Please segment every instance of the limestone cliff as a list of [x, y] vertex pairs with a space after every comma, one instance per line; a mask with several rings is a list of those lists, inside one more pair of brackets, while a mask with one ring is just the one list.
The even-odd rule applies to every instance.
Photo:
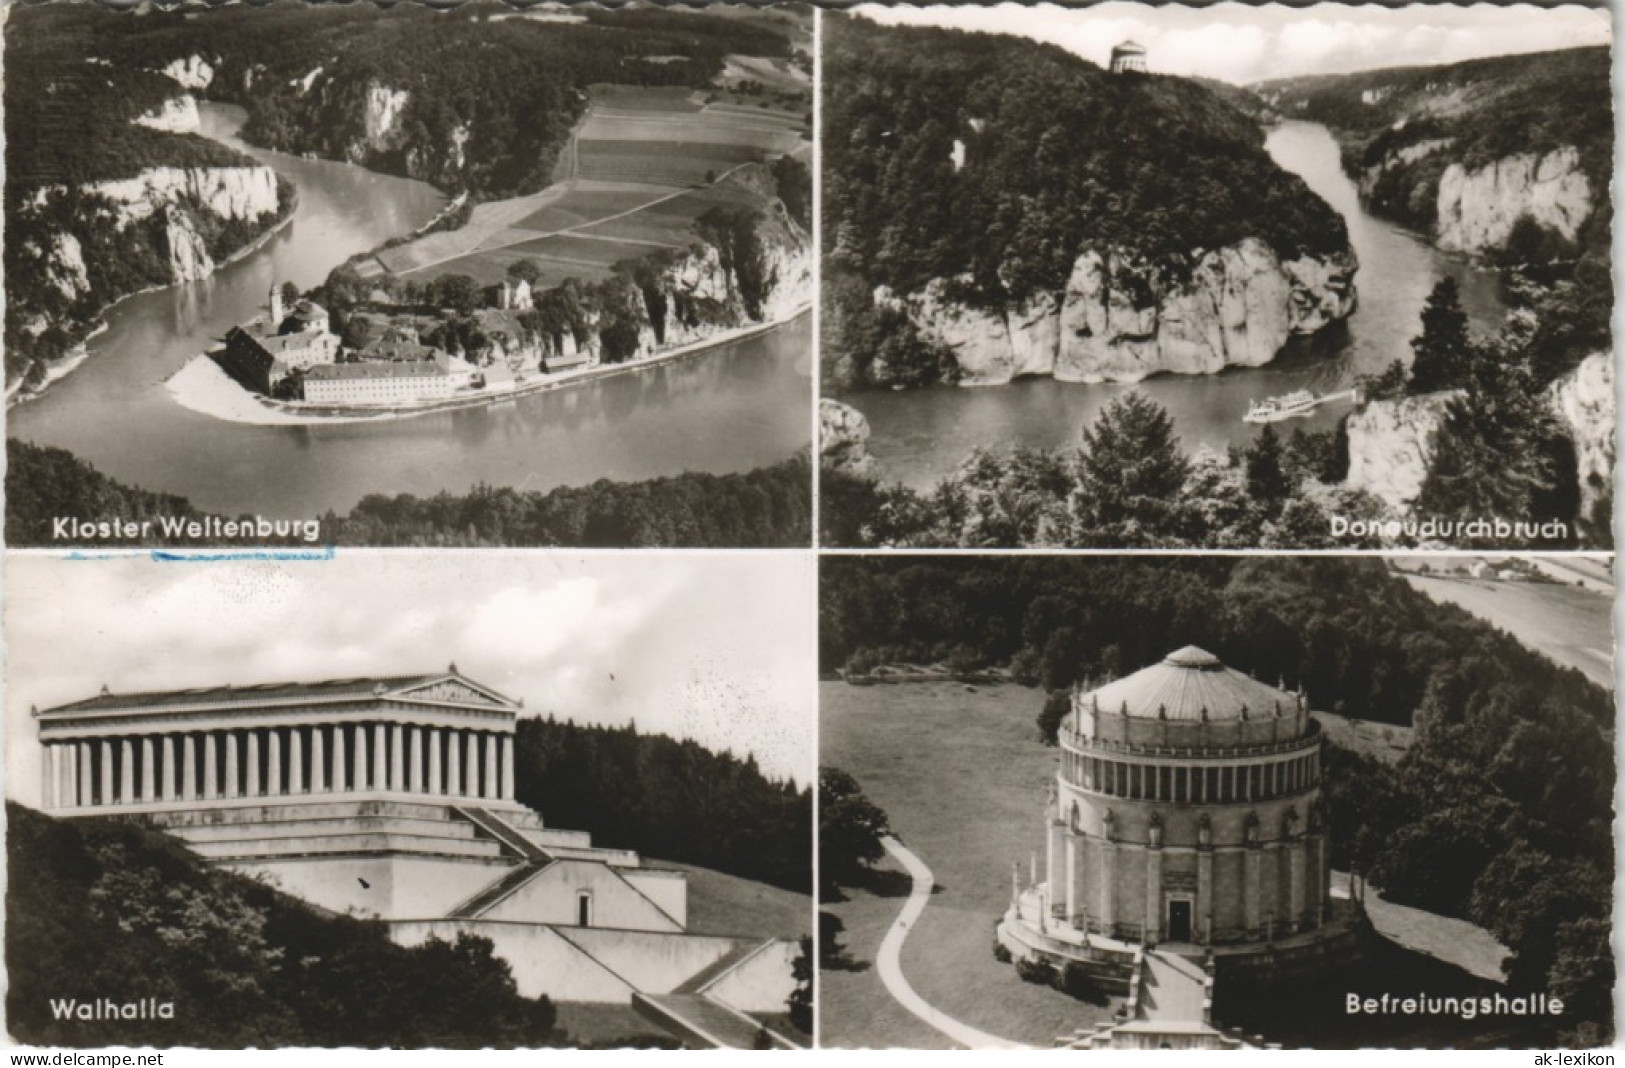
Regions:
[[1353, 252], [1322, 258], [1304, 257], [1283, 261], [1262, 240], [1247, 237], [1233, 246], [1200, 253], [1184, 277], [1173, 277], [1166, 267], [1118, 252], [1086, 251], [1075, 260], [1065, 291], [1041, 293], [1003, 310], [971, 307], [953, 298], [954, 284], [940, 278], [913, 295], [899, 297], [882, 287], [875, 294], [876, 305], [902, 308], [922, 337], [949, 350], [957, 364], [962, 385], [1004, 384], [1021, 375], [1049, 375], [1072, 382], [1135, 382], [1159, 373], [1202, 374], [1233, 366], [1257, 366], [1271, 362], [1292, 335], [1309, 334], [1352, 313], [1356, 303]]
[[210, 215], [223, 220], [251, 220], [277, 212], [279, 205], [279, 187], [276, 173], [265, 165], [235, 167], [184, 168], [162, 167], [147, 168], [134, 178], [88, 184], [78, 188], [82, 195], [101, 198], [115, 205], [116, 223], [121, 227], [169, 209], [197, 206]]
[[1350, 416], [1347, 426], [1350, 465], [1345, 484], [1347, 488], [1366, 491], [1397, 511], [1407, 511], [1420, 494], [1434, 454], [1435, 436], [1449, 402], [1461, 394], [1457, 390], [1396, 399], [1371, 401]]
[[1573, 146], [1565, 146], [1544, 154], [1526, 153], [1503, 157], [1481, 168], [1469, 169], [1458, 163], [1451, 163], [1440, 178], [1436, 206], [1436, 243], [1445, 250], [1475, 252], [1505, 247], [1515, 224], [1525, 217], [1573, 242], [1593, 209], [1590, 181], [1580, 167], [1579, 151]]
[[871, 433], [867, 418], [856, 409], [826, 397], [820, 400], [820, 419], [819, 442], [821, 462], [826, 469], [870, 481], [878, 480], [880, 474], [877, 461], [869, 452], [868, 444]]
[[139, 116], [131, 121], [148, 128], [177, 133], [197, 133], [200, 128], [200, 116], [195, 98], [187, 93], [167, 100], [161, 105]]
[[1597, 502], [1611, 491], [1615, 459], [1616, 415], [1613, 352], [1601, 351], [1589, 356], [1573, 371], [1554, 382], [1547, 393], [1550, 404], [1574, 442], [1581, 498], [1580, 515], [1589, 516]]

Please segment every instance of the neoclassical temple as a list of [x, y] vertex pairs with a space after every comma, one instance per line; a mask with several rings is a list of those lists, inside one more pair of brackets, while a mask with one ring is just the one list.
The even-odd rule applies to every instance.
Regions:
[[1060, 765], [1046, 801], [1042, 879], [1035, 861], [1029, 886], [1013, 885], [1011, 905], [999, 927], [999, 941], [1014, 957], [1085, 967], [1134, 996], [1148, 967], [1162, 967], [1173, 985], [1189, 970], [1179, 959], [1204, 965], [1194, 980], [1199, 986], [1225, 967], [1274, 967], [1295, 958], [1315, 958], [1350, 930], [1348, 908], [1334, 913], [1329, 877], [1330, 846], [1321, 803], [1321, 732], [1302, 693], [1287, 692], [1236, 671], [1201, 649], [1186, 646], [1153, 665], [1097, 688], [1076, 687], [1059, 731]]
[[210, 862], [261, 878], [322, 908], [384, 919], [394, 939], [406, 945], [470, 930], [488, 937], [511, 966], [521, 992], [566, 1001], [624, 1004], [695, 1045], [751, 1044], [762, 1029], [751, 1013], [781, 1013], [794, 984], [790, 969], [797, 947], [789, 940], [689, 934], [687, 880], [682, 872], [645, 866], [635, 852], [593, 846], [589, 833], [547, 827], [540, 815], [516, 801], [515, 744], [520, 703], [464, 676], [453, 666], [438, 674], [121, 694], [109, 692], [35, 713], [43, 752], [42, 804], [51, 815], [126, 818], [168, 832]]

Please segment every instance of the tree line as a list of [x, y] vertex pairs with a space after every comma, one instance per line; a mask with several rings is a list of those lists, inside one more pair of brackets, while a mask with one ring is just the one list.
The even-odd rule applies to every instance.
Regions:
[[[59, 821], [9, 801], [6, 806], [8, 868], [14, 875], [6, 895], [7, 1018], [11, 1036], [29, 1045], [77, 1047], [132, 1046], [228, 1048], [307, 1047], [473, 1048], [568, 1044], [549, 999], [520, 996], [507, 963], [493, 955], [490, 940], [471, 935], [404, 948], [391, 941], [385, 924], [318, 910], [253, 879], [202, 863], [175, 840], [129, 823], [100, 819]], [[102, 1000], [173, 1002], [175, 1018], [92, 1021], [56, 1017], [51, 1001], [69, 999], [94, 1004]]]
[[515, 759], [518, 801], [543, 813], [551, 826], [592, 830], [595, 845], [636, 850], [650, 857], [696, 865], [805, 894], [812, 890], [812, 804], [809, 790], [765, 776], [752, 758], [714, 752], [694, 742], [639, 732], [634, 724], [618, 728], [582, 725], [550, 718], [519, 720]]
[[[810, 463], [804, 452], [781, 463], [737, 474], [688, 473], [638, 482], [599, 481], [585, 487], [561, 487], [545, 492], [481, 486], [465, 494], [367, 496], [345, 515], [329, 512], [320, 520], [326, 544], [443, 546], [568, 545], [601, 547], [684, 546], [792, 547], [810, 544], [812, 503]], [[51, 532], [57, 517], [151, 519], [205, 517], [186, 498], [136, 488], [114, 481], [65, 450], [7, 439], [5, 541], [12, 546], [60, 545]], [[153, 538], [120, 544], [167, 545], [155, 527]]]

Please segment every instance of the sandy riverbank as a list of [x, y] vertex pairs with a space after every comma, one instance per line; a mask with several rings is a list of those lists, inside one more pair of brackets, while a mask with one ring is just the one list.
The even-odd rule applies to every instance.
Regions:
[[633, 361], [540, 376], [495, 389], [472, 391], [411, 406], [346, 407], [342, 408], [269, 400], [244, 390], [206, 354], [195, 356], [165, 382], [166, 387], [178, 404], [193, 411], [227, 421], [256, 425], [326, 425], [380, 422], [506, 402], [532, 394], [579, 385], [617, 375], [631, 373], [705, 353], [777, 329], [811, 312], [807, 305], [785, 319], [733, 329], [706, 340], [657, 352]]

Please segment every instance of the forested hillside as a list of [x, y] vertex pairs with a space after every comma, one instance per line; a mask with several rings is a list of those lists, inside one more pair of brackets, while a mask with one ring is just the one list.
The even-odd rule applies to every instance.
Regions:
[[[1611, 694], [1453, 606], [1437, 604], [1371, 559], [958, 559], [841, 557], [823, 561], [820, 632], [822, 670], [861, 669], [886, 661], [945, 662], [963, 670], [998, 664], [1051, 690], [1128, 674], [1191, 642], [1265, 681], [1306, 688], [1311, 709], [1415, 727], [1413, 748], [1392, 768], [1330, 748], [1326, 776], [1335, 866], [1358, 866], [1391, 899], [1484, 925], [1515, 952], [1510, 972], [1515, 991], [1548, 990], [1570, 1006], [1556, 1026], [1569, 1042], [1594, 1046], [1612, 1035], [1613, 962], [1609, 946], [1613, 870], [1614, 712]], [[1065, 707], [1034, 695], [1043, 730], [1052, 734]]]
[[[1148, 275], [1174, 280], [1189, 274], [1201, 253], [1260, 238], [1280, 259], [1342, 253], [1347, 243], [1342, 218], [1266, 155], [1261, 132], [1251, 117], [1197, 81], [1167, 76], [1115, 76], [1067, 51], [1022, 38], [917, 27], [887, 28], [860, 18], [825, 16], [824, 211], [826, 326], [844, 384], [868, 381], [877, 353], [885, 365], [930, 363], [930, 352], [911, 353], [907, 326], [867, 301], [876, 285], [906, 295], [937, 279], [951, 280], [951, 298], [979, 308], [1002, 308], [1066, 288], [1081, 254], [1091, 250], [1147, 264]], [[907, 378], [929, 380], [938, 373], [922, 370]]]
[[812, 892], [812, 812], [810, 791], [765, 777], [753, 759], [713, 752], [694, 742], [638, 732], [634, 724], [620, 729], [582, 725], [550, 719], [520, 719], [516, 755], [519, 801], [543, 813], [550, 825], [592, 830], [595, 845], [632, 849], [663, 860], [693, 864], [802, 893]]
[[[319, 911], [260, 882], [205, 864], [174, 840], [123, 822], [99, 819], [59, 821], [9, 801], [6, 806], [8, 886], [6, 894], [7, 1029], [12, 1038], [28, 1045], [78, 1047], [132, 1046], [229, 1048], [320, 1047], [470, 1048], [557, 1045], [568, 1040], [555, 1026], [555, 1009], [548, 999], [519, 996], [507, 963], [493, 956], [490, 940], [464, 935], [454, 944], [433, 940], [412, 949], [392, 944], [384, 924]], [[174, 1004], [173, 1019], [56, 1019], [52, 999], [95, 1003], [105, 997], [119, 1003], [150, 999]]]
[[[322, 520], [322, 542], [342, 545], [489, 546], [506, 545], [771, 547], [806, 546], [811, 538], [810, 468], [805, 455], [773, 466], [728, 476], [692, 473], [640, 482], [599, 481], [584, 487], [562, 487], [547, 492], [481, 487], [462, 495], [366, 497], [344, 516], [328, 513]], [[17, 547], [53, 545], [52, 524], [57, 517], [142, 520], [163, 517], [200, 518], [203, 514], [184, 498], [142, 490], [114, 481], [66, 451], [8, 439], [6, 543]], [[174, 545], [156, 537], [122, 545]]]

